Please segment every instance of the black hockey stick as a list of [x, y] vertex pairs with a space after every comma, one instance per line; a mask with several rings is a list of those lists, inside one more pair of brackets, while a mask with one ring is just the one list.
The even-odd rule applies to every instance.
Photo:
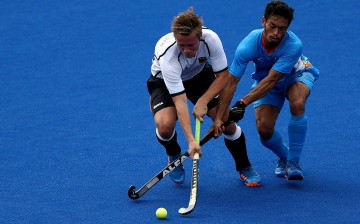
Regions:
[[[184, 160], [185, 160], [190, 156], [187, 150], [186, 152], [172, 162], [151, 179], [144, 185], [142, 187], [135, 191], [136, 187], [133, 185], [130, 186], [128, 190], [128, 197], [134, 200], [138, 199], [141, 197], [157, 183], [173, 170], [173, 169], [182, 164]], [[200, 142], [201, 146], [208, 142], [208, 141], [214, 137], [214, 132], [212, 132], [205, 136]], [[232, 122], [228, 121], [221, 126], [226, 126]]]
[[[197, 199], [198, 185], [199, 165], [199, 153], [195, 152], [193, 161], [192, 176], [191, 184], [190, 197], [189, 203], [187, 208], [181, 207], [178, 211], [181, 215], [185, 215], [190, 213], [194, 210], [196, 203]], [[196, 119], [195, 139], [199, 144], [200, 140], [200, 124], [201, 124], [199, 119]]]

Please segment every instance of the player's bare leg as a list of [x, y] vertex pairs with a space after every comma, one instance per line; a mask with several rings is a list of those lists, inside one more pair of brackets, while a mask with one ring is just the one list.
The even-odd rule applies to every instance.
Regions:
[[[176, 159], [181, 156], [181, 150], [180, 146], [177, 141], [177, 134], [175, 130], [176, 120], [176, 111], [175, 107], [166, 107], [157, 112], [154, 116], [156, 127], [156, 136], [160, 144], [164, 146], [168, 157], [168, 163], [170, 163]], [[183, 166], [177, 166], [169, 175], [171, 180], [176, 184], [183, 184], [185, 180], [185, 172]]]

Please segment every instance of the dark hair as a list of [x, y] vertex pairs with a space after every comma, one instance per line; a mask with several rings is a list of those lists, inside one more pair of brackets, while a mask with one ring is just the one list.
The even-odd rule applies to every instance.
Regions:
[[267, 20], [268, 19], [272, 16], [274, 16], [274, 15], [283, 17], [289, 21], [289, 25], [288, 23], [289, 26], [293, 18], [294, 11], [295, 10], [286, 3], [282, 1], [271, 1], [273, 2], [269, 2], [266, 6], [264, 14], [264, 18]]

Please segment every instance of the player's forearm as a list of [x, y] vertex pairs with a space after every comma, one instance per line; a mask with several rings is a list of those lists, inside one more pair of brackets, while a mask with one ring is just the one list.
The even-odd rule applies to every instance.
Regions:
[[188, 108], [187, 104], [187, 100], [185, 94], [183, 94], [173, 98], [175, 105], [177, 113], [178, 118], [183, 131], [186, 138], [189, 144], [191, 141], [195, 141], [192, 131], [190, 117]]
[[216, 117], [217, 120], [223, 120], [224, 114], [224, 113], [227, 109], [229, 106], [236, 89], [237, 84], [240, 79], [234, 80], [232, 80], [230, 79], [227, 86], [226, 86], [224, 90], [221, 94], [219, 98], [218, 107]]
[[229, 76], [228, 72], [224, 72], [224, 73], [219, 74], [217, 78], [215, 80], [210, 86], [206, 92], [199, 98], [198, 102], [201, 102], [205, 104], [206, 105], [215, 97], [221, 93], [225, 88], [227, 85]]
[[185, 111], [179, 112], [178, 113], [178, 118], [182, 128], [185, 136], [189, 144], [191, 143], [189, 142], [195, 141], [192, 131], [191, 127], [191, 123], [190, 119], [189, 112], [186, 113]]
[[247, 105], [265, 96], [276, 84], [278, 80], [278, 79], [267, 76], [266, 78], [265, 78], [261, 81], [259, 83], [253, 90], [244, 97], [242, 99], [246, 104]]

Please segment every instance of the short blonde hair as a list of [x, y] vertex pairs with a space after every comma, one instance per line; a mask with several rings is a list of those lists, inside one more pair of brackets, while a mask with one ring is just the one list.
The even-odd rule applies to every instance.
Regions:
[[194, 13], [194, 9], [193, 7], [189, 7], [187, 11], [179, 13], [174, 19], [172, 23], [171, 29], [174, 34], [175, 37], [179, 34], [186, 36], [190, 35], [194, 30], [196, 34], [199, 38], [202, 36], [202, 27], [203, 23], [202, 18], [198, 15]]

